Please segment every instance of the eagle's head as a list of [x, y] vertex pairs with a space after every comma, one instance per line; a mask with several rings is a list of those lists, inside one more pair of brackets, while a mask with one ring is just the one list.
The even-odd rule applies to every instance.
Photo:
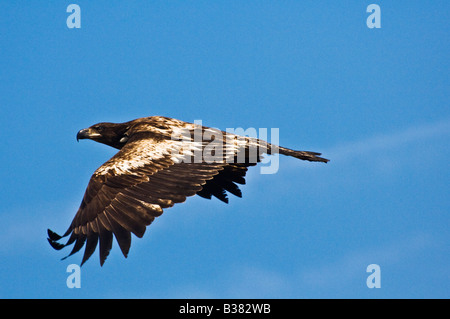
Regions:
[[78, 132], [76, 137], [77, 141], [81, 139], [90, 139], [100, 143], [102, 143], [115, 148], [120, 149], [124, 146], [128, 139], [127, 133], [128, 127], [129, 129], [128, 123], [111, 123], [105, 122], [93, 125], [89, 128], [83, 129]]

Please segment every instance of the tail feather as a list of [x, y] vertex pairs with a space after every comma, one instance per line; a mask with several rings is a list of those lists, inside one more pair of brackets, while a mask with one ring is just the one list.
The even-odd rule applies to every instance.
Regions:
[[279, 149], [279, 153], [287, 156], [291, 156], [296, 158], [313, 162], [322, 162], [326, 163], [330, 160], [320, 157], [321, 153], [306, 151], [297, 151], [282, 147], [278, 147]]

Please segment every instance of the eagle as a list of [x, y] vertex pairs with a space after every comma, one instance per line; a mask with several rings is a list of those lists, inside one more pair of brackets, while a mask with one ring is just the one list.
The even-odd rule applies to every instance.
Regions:
[[[64, 259], [76, 253], [85, 246], [81, 266], [91, 257], [99, 243], [100, 266], [103, 265], [112, 247], [114, 237], [124, 257], [128, 256], [132, 234], [139, 238], [143, 237], [146, 227], [162, 214], [164, 209], [185, 201], [187, 197], [196, 195], [209, 199], [214, 197], [228, 204], [227, 192], [241, 198], [242, 193], [238, 185], [244, 185], [247, 168], [261, 162], [263, 154], [281, 154], [312, 162], [328, 162], [320, 153], [307, 151], [298, 151], [275, 145], [254, 137], [245, 136], [223, 131], [196, 123], [190, 123], [162, 116], [151, 116], [137, 119], [123, 123], [99, 123], [78, 131], [76, 139], [89, 139], [110, 146], [119, 150], [115, 155], [96, 170], [91, 177], [79, 208], [66, 232], [61, 236], [49, 229], [47, 231], [49, 244], [57, 250], [73, 244], [72, 250]], [[67, 242], [63, 244], [59, 240], [68, 236]]]

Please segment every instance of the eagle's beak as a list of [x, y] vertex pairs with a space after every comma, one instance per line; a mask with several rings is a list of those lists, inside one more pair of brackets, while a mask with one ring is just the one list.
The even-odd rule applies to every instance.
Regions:
[[91, 139], [102, 136], [98, 133], [93, 131], [91, 128], [85, 128], [87, 129], [83, 129], [78, 132], [76, 137], [78, 142], [81, 139]]

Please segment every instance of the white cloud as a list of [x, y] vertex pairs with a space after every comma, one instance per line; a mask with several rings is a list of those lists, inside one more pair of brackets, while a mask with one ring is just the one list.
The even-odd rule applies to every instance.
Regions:
[[438, 122], [411, 127], [401, 131], [389, 134], [381, 134], [362, 140], [338, 145], [328, 150], [324, 151], [333, 161], [345, 159], [352, 157], [370, 154], [376, 151], [391, 149], [407, 143], [412, 143], [421, 140], [428, 139], [450, 134], [450, 119], [446, 119]]
[[284, 295], [286, 292], [291, 290], [289, 277], [276, 271], [269, 270], [254, 266], [247, 265], [243, 265], [238, 267], [235, 267], [229, 275], [229, 281], [225, 292], [227, 296], [234, 298], [276, 298], [277, 296]]
[[[36, 248], [36, 245], [44, 245], [50, 247], [46, 241], [47, 233], [47, 228], [53, 229], [59, 233], [63, 233], [68, 228], [68, 219], [79, 206], [76, 204], [72, 204], [61, 201], [62, 202], [46, 202], [36, 203], [32, 205], [29, 204], [6, 208], [0, 214], [3, 219], [2, 231], [0, 233], [0, 241], [4, 244], [0, 246], [0, 253], [14, 253], [21, 254], [25, 251]], [[73, 207], [69, 210], [67, 207]]]
[[408, 235], [398, 241], [378, 246], [368, 247], [364, 250], [350, 252], [331, 262], [318, 265], [313, 268], [307, 267], [299, 269], [292, 273], [284, 273], [253, 265], [238, 265], [229, 268], [227, 272], [221, 274], [216, 278], [209, 278], [208, 283], [215, 282], [213, 286], [204, 282], [195, 284], [180, 286], [168, 292], [169, 298], [313, 298], [319, 296], [339, 296], [343, 290], [352, 292], [365, 287], [367, 278], [366, 267], [373, 263], [380, 265], [381, 269], [389, 268], [403, 262], [407, 262], [418, 255], [432, 248], [436, 241], [433, 235], [422, 233]]
[[330, 290], [352, 285], [356, 282], [358, 286], [364, 286], [367, 275], [365, 271], [367, 266], [372, 263], [380, 265], [381, 268], [385, 267], [389, 267], [405, 260], [432, 246], [434, 241], [431, 235], [421, 233], [408, 236], [398, 241], [379, 246], [369, 247], [363, 251], [355, 251], [343, 256], [339, 259], [327, 264], [320, 265], [313, 269], [303, 269], [298, 275], [297, 280], [301, 286], [317, 289], [325, 289]]

